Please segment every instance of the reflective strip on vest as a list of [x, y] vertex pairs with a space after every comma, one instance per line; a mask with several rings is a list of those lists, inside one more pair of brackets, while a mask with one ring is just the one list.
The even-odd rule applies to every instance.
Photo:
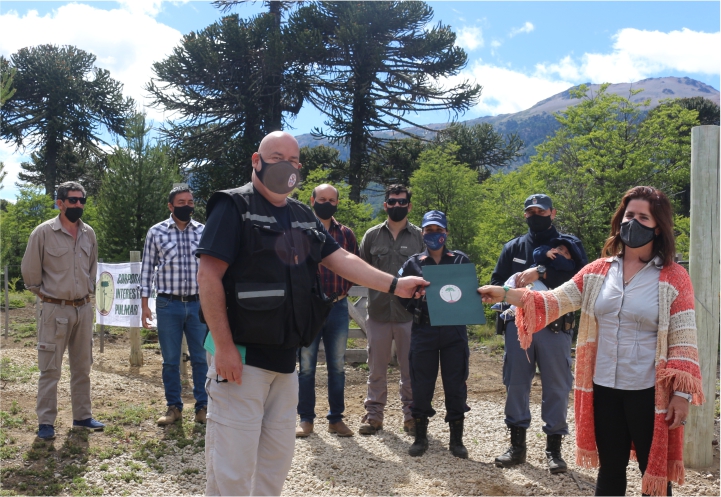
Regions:
[[277, 224], [276, 219], [272, 216], [265, 216], [256, 214], [252, 214], [247, 212], [242, 215], [242, 218], [244, 221], [247, 220], [262, 222]]
[[238, 292], [237, 297], [238, 299], [257, 298], [264, 297], [281, 296], [285, 296], [285, 290], [279, 290], [254, 291], [250, 292]]
[[291, 226], [291, 228], [308, 229], [315, 229], [318, 225], [314, 222], [304, 222], [292, 221]]

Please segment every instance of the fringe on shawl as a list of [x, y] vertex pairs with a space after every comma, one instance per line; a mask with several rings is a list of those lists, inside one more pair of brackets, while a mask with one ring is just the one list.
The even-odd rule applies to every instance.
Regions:
[[642, 493], [647, 495], [658, 496], [667, 496], [667, 489], [668, 481], [666, 477], [660, 476], [652, 476], [647, 472], [642, 479]]
[[526, 289], [521, 298], [521, 304], [518, 308], [516, 314], [515, 323], [517, 328], [518, 338], [522, 349], [527, 350], [530, 346], [532, 342], [532, 335], [536, 330], [535, 324], [537, 319], [535, 305], [534, 292]]
[[694, 377], [691, 373], [674, 369], [667, 368], [656, 371], [656, 379], [657, 383], [664, 384], [671, 392], [678, 391], [689, 393], [693, 395], [692, 403], [695, 405], [702, 405], [705, 401], [705, 397], [703, 391], [703, 386], [701, 378]]
[[678, 483], [680, 485], [684, 485], [685, 475], [685, 469], [683, 461], [675, 460], [671, 461], [671, 459], [668, 463], [668, 480]]
[[576, 447], [576, 464], [581, 467], [588, 468], [599, 468], [599, 459], [598, 454], [596, 450], [587, 450]]

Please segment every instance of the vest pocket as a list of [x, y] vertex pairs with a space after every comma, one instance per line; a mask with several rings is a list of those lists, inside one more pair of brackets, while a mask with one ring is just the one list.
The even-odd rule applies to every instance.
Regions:
[[284, 281], [279, 283], [235, 283], [235, 301], [237, 305], [236, 323], [233, 329], [234, 342], [264, 345], [282, 345], [284, 341], [286, 314], [284, 306], [287, 294]]
[[56, 370], [55, 357], [56, 344], [39, 342], [37, 346], [38, 354], [38, 366], [40, 371]]

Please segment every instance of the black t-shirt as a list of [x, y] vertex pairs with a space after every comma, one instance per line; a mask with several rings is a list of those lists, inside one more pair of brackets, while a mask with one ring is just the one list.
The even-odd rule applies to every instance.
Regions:
[[[195, 256], [203, 254], [211, 256], [231, 264], [237, 259], [243, 242], [242, 237], [242, 222], [235, 204], [229, 196], [222, 196], [216, 203], [207, 221]], [[283, 349], [274, 349], [246, 346], [246, 364], [256, 367], [280, 373], [292, 373], [295, 369], [297, 352], [297, 348]], [[277, 207], [271, 204], [264, 197], [259, 196], [284, 230], [290, 230], [290, 210], [287, 206]], [[338, 244], [326, 230], [320, 221], [316, 220], [318, 231], [326, 235], [325, 242], [321, 250], [321, 257], [325, 258], [340, 248]]]

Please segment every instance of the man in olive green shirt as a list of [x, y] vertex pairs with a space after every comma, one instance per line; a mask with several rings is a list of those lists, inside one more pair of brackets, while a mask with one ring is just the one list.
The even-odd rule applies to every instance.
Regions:
[[[365, 402], [366, 414], [359, 429], [359, 434], [370, 435], [382, 429], [385, 406], [387, 402], [387, 366], [391, 359], [391, 347], [394, 340], [401, 373], [399, 387], [404, 417], [404, 432], [414, 435], [414, 423], [410, 409], [412, 397], [409, 362], [412, 316], [393, 295], [369, 290], [367, 330], [369, 374], [367, 396]], [[403, 185], [391, 185], [386, 189], [384, 206], [389, 218], [383, 223], [370, 228], [365, 234], [360, 245], [360, 257], [372, 266], [395, 276], [403, 264], [411, 255], [421, 252], [424, 247], [421, 229], [408, 221], [407, 216], [411, 209], [411, 192]]]
[[41, 322], [38, 331], [38, 362], [40, 373], [36, 410], [39, 424], [38, 437], [47, 440], [55, 438], [54, 422], [57, 416], [57, 385], [61, 375], [63, 354], [67, 348], [70, 365], [70, 383], [73, 418], [73, 427], [101, 431], [105, 426], [92, 418], [90, 390], [90, 373], [92, 362], [93, 307], [90, 301], [90, 294], [94, 292], [97, 268], [97, 242], [94, 230], [80, 220], [86, 200], [85, 190], [79, 183], [65, 182], [58, 187], [56, 204], [60, 212], [58, 216], [39, 225], [30, 235], [21, 266], [21, 271], [26, 288], [38, 295], [43, 302]]

